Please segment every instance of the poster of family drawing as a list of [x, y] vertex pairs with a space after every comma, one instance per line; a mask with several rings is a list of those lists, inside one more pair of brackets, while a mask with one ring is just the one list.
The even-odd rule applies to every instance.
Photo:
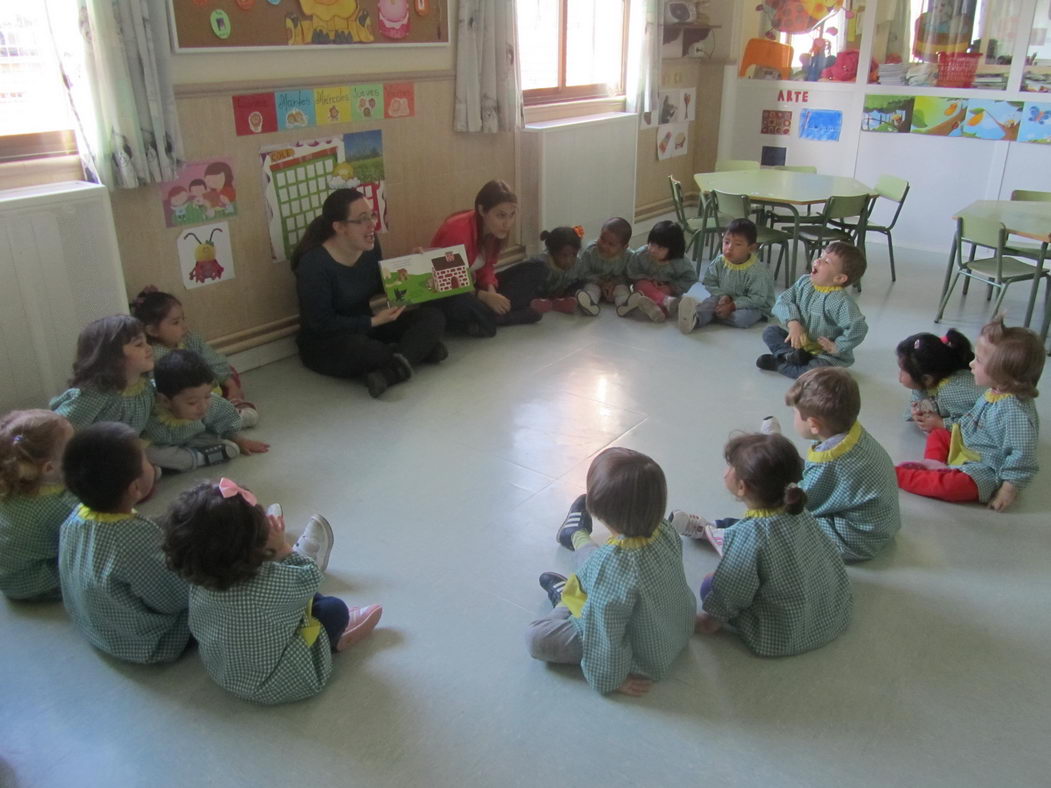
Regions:
[[160, 184], [160, 191], [167, 228], [199, 224], [236, 215], [237, 211], [233, 169], [229, 158], [214, 158], [203, 161], [185, 163], [179, 171], [179, 176], [176, 180]]

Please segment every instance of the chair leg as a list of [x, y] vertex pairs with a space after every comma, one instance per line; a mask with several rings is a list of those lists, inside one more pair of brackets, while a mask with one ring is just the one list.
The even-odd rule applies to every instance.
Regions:
[[[1001, 283], [998, 287], [998, 293], [993, 310], [993, 315], [998, 314], [1002, 305], [1007, 289], [1007, 285]], [[989, 288], [990, 294], [993, 287], [991, 283]]]
[[896, 282], [896, 277], [894, 253], [891, 233], [889, 231], [886, 233], [887, 237], [892, 282]]
[[938, 312], [934, 322], [938, 323], [941, 321], [945, 308], [960, 275], [959, 271], [954, 271], [951, 280], [947, 289], [941, 300]]

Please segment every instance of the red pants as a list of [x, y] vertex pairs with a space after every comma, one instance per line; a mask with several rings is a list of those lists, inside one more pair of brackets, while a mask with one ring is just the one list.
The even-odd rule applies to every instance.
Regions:
[[656, 303], [667, 313], [667, 311], [664, 306], [664, 299], [671, 294], [672, 291], [669, 285], [648, 280], [639, 280], [634, 283], [635, 290]]
[[[974, 480], [961, 470], [951, 468], [939, 469], [927, 469], [912, 463], [904, 463], [896, 466], [898, 486], [905, 491], [950, 502], [973, 502], [979, 500], [979, 492]], [[951, 434], [948, 429], [934, 429], [928, 435], [924, 456], [928, 459], [946, 462], [948, 458]]]

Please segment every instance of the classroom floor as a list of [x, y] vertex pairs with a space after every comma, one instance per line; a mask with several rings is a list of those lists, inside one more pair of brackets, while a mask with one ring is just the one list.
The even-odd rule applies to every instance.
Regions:
[[[337, 657], [329, 687], [314, 700], [272, 709], [241, 702], [212, 684], [192, 650], [174, 665], [146, 667], [118, 663], [95, 651], [74, 632], [60, 605], [32, 606], [0, 603], [4, 684], [0, 694], [0, 786], [238, 786], [242, 785], [441, 786], [631, 785], [924, 786], [1046, 785], [1051, 768], [1046, 728], [1051, 700], [1051, 575], [1048, 571], [1051, 455], [1046, 438], [1039, 453], [1044, 472], [1007, 515], [901, 494], [904, 527], [893, 549], [876, 560], [849, 568], [857, 604], [850, 631], [822, 650], [787, 659], [754, 658], [732, 635], [695, 636], [666, 679], [641, 699], [595, 694], [575, 668], [552, 668], [527, 657], [522, 636], [528, 622], [550, 608], [536, 578], [544, 570], [572, 571], [572, 557], [553, 537], [596, 452], [614, 443], [647, 452], [667, 471], [670, 505], [720, 517], [741, 511], [722, 486], [722, 447], [732, 430], [751, 430], [769, 413], [792, 424], [782, 398], [789, 380], [754, 368], [761, 331], [711, 327], [684, 338], [675, 328], [618, 318], [608, 307], [597, 319], [550, 314], [538, 325], [508, 329], [492, 340], [451, 339], [449, 360], [372, 402], [361, 385], [315, 376], [291, 358], [246, 374], [246, 386], [263, 415], [255, 436], [273, 443], [270, 454], [240, 459], [219, 470], [257, 491], [261, 501], [281, 501], [294, 536], [312, 510], [326, 513], [338, 534], [324, 590], [354, 604], [383, 602], [385, 615], [373, 638]], [[893, 348], [907, 333], [938, 329], [931, 323], [945, 258], [901, 250], [898, 284], [890, 285], [884, 247], [875, 247], [860, 304], [872, 327], [853, 368], [863, 390], [862, 422], [897, 460], [922, 456], [922, 435], [901, 419], [909, 393], [898, 384]], [[946, 320], [973, 338], [988, 313], [983, 293], [974, 289], [964, 304], [955, 296]], [[695, 588], [717, 562], [713, 551], [691, 542], [684, 545], [687, 578]], [[208, 473], [169, 477], [144, 512], [157, 515], [178, 490]], [[1007, 312], [1017, 322], [1027, 285], [1014, 286]], [[1037, 406], [1050, 425], [1050, 384]]]

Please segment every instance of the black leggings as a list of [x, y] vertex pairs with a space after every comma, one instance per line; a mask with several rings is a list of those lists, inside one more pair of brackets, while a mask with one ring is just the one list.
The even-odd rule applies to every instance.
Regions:
[[306, 367], [320, 374], [343, 378], [354, 378], [390, 365], [394, 353], [400, 353], [415, 367], [431, 352], [442, 337], [446, 318], [440, 310], [424, 306], [402, 314], [396, 321], [372, 328], [367, 334], [347, 333], [321, 338], [300, 335], [297, 341], [301, 359]]
[[[462, 294], [437, 300], [433, 303], [443, 311], [449, 328], [484, 336], [493, 336], [497, 326], [507, 323], [506, 316], [498, 315], [472, 294]], [[511, 313], [529, 309], [530, 303], [533, 299], [541, 296], [547, 273], [545, 263], [538, 261], [531, 261], [518, 264], [500, 273], [497, 292], [509, 299]], [[470, 328], [473, 323], [476, 328]]]

